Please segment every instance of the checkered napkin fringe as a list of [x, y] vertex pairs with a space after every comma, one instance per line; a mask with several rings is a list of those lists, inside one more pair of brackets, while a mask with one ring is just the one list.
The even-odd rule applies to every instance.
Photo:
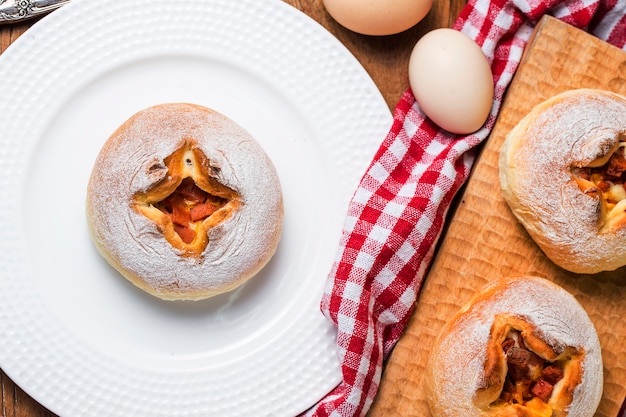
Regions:
[[441, 130], [422, 115], [410, 90], [406, 91], [395, 109], [393, 125], [362, 179], [351, 201], [335, 262], [330, 273], [321, 305], [322, 312], [338, 326], [337, 349], [344, 381], [304, 415], [311, 417], [335, 417], [362, 416], [367, 413], [378, 390], [383, 362], [401, 335], [411, 314], [426, 271], [430, 263], [451, 201], [469, 175], [478, 147], [493, 128], [506, 90], [520, 62], [523, 50], [536, 24], [544, 14], [549, 14], [624, 49], [626, 45], [626, 0], [544, 0], [470, 0], [453, 27], [468, 35], [477, 42], [490, 62], [495, 82], [494, 100], [490, 116], [482, 129], [470, 136], [456, 136]]

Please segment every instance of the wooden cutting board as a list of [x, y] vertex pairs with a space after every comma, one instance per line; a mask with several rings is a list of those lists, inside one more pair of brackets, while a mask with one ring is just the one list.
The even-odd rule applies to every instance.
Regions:
[[544, 277], [554, 281], [574, 295], [586, 310], [596, 327], [600, 339], [604, 364], [604, 395], [595, 417], [615, 417], [626, 394], [626, 268], [595, 275], [578, 275], [564, 271], [549, 261], [513, 216], [501, 196], [498, 178], [498, 153], [506, 134], [534, 105], [562, 91], [584, 87], [606, 89], [626, 95], [626, 53], [588, 34], [550, 17], [545, 17], [537, 26], [503, 104], [499, 118], [475, 165], [454, 213], [450, 213], [449, 227], [442, 236], [440, 248], [422, 288], [414, 314], [403, 336], [388, 359], [377, 398], [368, 416], [373, 417], [411, 416], [430, 417], [423, 390], [423, 372], [429, 350], [440, 328], [479, 289], [489, 282], [502, 276], [528, 274]]

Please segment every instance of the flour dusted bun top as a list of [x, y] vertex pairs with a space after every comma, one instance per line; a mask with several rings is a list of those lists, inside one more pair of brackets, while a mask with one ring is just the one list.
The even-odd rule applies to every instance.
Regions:
[[193, 104], [172, 103], [156, 105], [138, 112], [119, 127], [105, 143], [95, 162], [87, 190], [87, 218], [93, 240], [99, 252], [125, 277], [140, 288], [162, 299], [203, 299], [234, 289], [255, 275], [274, 255], [281, 235], [283, 220], [283, 200], [279, 177], [269, 157], [253, 137], [229, 118], [213, 110]]
[[541, 417], [593, 417], [600, 402], [603, 390], [603, 367], [600, 343], [595, 329], [585, 310], [571, 294], [561, 287], [543, 278], [525, 276], [501, 278], [484, 287], [456, 314], [443, 327], [431, 350], [425, 373], [425, 385], [428, 403], [433, 417], [499, 417], [508, 416]]
[[554, 263], [567, 270], [577, 273], [594, 273], [616, 269], [626, 264], [626, 191], [624, 187], [626, 176], [626, 98], [610, 92], [590, 89], [580, 89], [565, 92], [540, 103], [510, 131], [501, 149], [499, 171], [503, 197], [535, 242]]

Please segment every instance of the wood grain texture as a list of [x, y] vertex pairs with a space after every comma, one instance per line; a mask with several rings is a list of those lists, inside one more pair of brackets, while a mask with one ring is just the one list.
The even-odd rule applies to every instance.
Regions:
[[[416, 26], [400, 34], [382, 37], [365, 36], [354, 33], [342, 27], [332, 19], [325, 9], [321, 0], [285, 0], [286, 3], [305, 13], [326, 28], [346, 46], [361, 63], [377, 85], [390, 109], [394, 109], [401, 96], [408, 87], [408, 60], [414, 45], [421, 36], [432, 29], [451, 26], [465, 4], [465, 0], [442, 0], [434, 2], [431, 12]], [[54, 417], [55, 415], [40, 405], [17, 386], [0, 369], [0, 409], [2, 417]], [[0, 54], [4, 51], [37, 20], [31, 20], [20, 24], [0, 26]]]
[[8, 47], [32, 25], [34, 21], [32, 22], [28, 22], [10, 25], [4, 26], [0, 26], [0, 53], [4, 52]]
[[418, 416], [423, 417], [430, 415], [425, 399], [422, 383], [423, 373], [430, 347], [440, 328], [478, 290], [489, 282], [502, 276], [529, 274], [548, 278], [562, 286], [576, 297], [593, 321], [600, 339], [604, 364], [604, 395], [595, 417], [615, 417], [626, 394], [626, 279], [626, 268], [595, 275], [580, 275], [569, 273], [557, 267], [546, 258], [513, 216], [500, 194], [498, 171], [499, 150], [506, 134], [534, 105], [562, 91], [584, 87], [604, 89], [626, 94], [626, 53], [581, 31], [550, 18], [544, 18], [536, 29], [534, 37], [528, 45], [522, 62], [508, 92], [497, 123], [476, 164], [426, 279], [409, 326], [388, 360], [377, 399], [368, 417]]

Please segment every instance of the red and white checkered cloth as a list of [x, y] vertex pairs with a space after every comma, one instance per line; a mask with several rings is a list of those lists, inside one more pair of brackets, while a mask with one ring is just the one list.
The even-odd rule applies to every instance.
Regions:
[[495, 92], [491, 113], [484, 127], [476, 133], [466, 136], [455, 136], [440, 129], [422, 115], [410, 89], [405, 92], [395, 110], [393, 125], [364, 176], [351, 201], [336, 259], [329, 276], [321, 307], [322, 311], [338, 327], [337, 348], [342, 368], [343, 382], [305, 414], [309, 417], [345, 417], [362, 416], [367, 413], [378, 390], [383, 362], [401, 335], [411, 314], [426, 271], [429, 265], [451, 201], [469, 175], [479, 145], [486, 139], [494, 125], [506, 90], [520, 62], [523, 50], [536, 24], [544, 14], [549, 14], [626, 50], [626, 0], [470, 0], [453, 27], [474, 39], [488, 58], [494, 76]]

